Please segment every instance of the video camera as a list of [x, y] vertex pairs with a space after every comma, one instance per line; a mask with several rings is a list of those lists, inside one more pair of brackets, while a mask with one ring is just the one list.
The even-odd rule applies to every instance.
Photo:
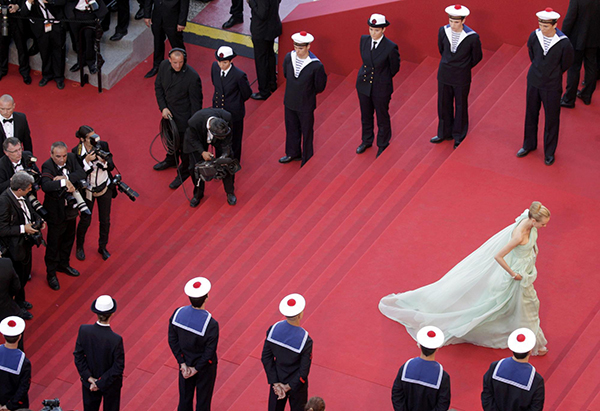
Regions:
[[37, 158], [32, 156], [27, 162], [23, 157], [22, 161], [24, 170], [26, 172], [34, 178], [34, 183], [32, 184], [32, 188], [31, 192], [27, 194], [27, 198], [31, 203], [34, 209], [41, 217], [45, 218], [48, 214], [48, 212], [38, 200], [35, 194], [40, 188], [39, 183], [41, 177], [38, 171], [33, 168], [33, 165], [37, 162]]
[[237, 160], [226, 156], [222, 156], [218, 158], [211, 160], [199, 162], [194, 167], [194, 172], [197, 179], [202, 180], [206, 182], [214, 179], [219, 180], [224, 178], [228, 175], [233, 175], [241, 170], [241, 166]]
[[40, 411], [63, 411], [61, 407], [60, 406], [60, 402], [58, 398], [56, 398], [52, 400], [43, 400], [41, 404], [45, 407]]

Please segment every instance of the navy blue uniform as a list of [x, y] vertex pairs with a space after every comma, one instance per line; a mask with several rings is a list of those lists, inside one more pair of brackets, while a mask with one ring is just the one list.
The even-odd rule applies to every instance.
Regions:
[[0, 345], [0, 405], [5, 405], [10, 411], [25, 408], [29, 408], [28, 389], [29, 391], [31, 380], [31, 364], [22, 351], [18, 349], [8, 349], [4, 345]]
[[392, 390], [392, 400], [394, 411], [444, 411], [449, 409], [451, 396], [450, 383], [450, 378], [448, 374], [438, 362], [425, 360], [419, 357], [416, 357], [406, 362], [400, 369], [394, 382]]

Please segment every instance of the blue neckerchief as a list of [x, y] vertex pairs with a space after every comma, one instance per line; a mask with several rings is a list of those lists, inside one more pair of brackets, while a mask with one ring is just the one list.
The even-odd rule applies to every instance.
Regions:
[[25, 359], [25, 354], [21, 350], [17, 349], [11, 349], [7, 348], [3, 345], [0, 345], [0, 370], [5, 371], [12, 374], [19, 375], [21, 371], [22, 366]]
[[405, 363], [401, 379], [406, 382], [413, 383], [436, 389], [440, 387], [443, 374], [443, 367], [437, 361], [428, 361], [418, 357], [411, 359]]
[[273, 325], [267, 337], [267, 340], [290, 350], [299, 354], [303, 349], [308, 337], [308, 332], [301, 327], [291, 325], [285, 319]]
[[208, 311], [194, 308], [191, 306], [185, 306], [178, 309], [173, 317], [172, 324], [178, 327], [204, 337], [205, 333], [211, 318], [211, 315]]
[[528, 391], [530, 390], [536, 373], [535, 369], [530, 363], [521, 363], [514, 360], [512, 357], [501, 359], [497, 364], [493, 373], [492, 378], [496, 380], [516, 387]]

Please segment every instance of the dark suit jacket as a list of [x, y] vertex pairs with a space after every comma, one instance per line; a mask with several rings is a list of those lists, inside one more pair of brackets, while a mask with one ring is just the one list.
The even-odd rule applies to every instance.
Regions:
[[[30, 134], [30, 131], [26, 116], [24, 113], [17, 112], [13, 112], [14, 123], [14, 137], [18, 138], [23, 144], [23, 149], [31, 152], [33, 151], [32, 146], [32, 142]], [[0, 127], [0, 146], [6, 138], [5, 132], [3, 127]], [[0, 153], [0, 157], [5, 155], [3, 151]], [[0, 120], [3, 120], [3, 116]]]
[[245, 101], [249, 99], [252, 92], [246, 73], [232, 65], [226, 77], [221, 79], [221, 71], [217, 62], [213, 62], [211, 70], [211, 77], [214, 87], [213, 104], [213, 108], [220, 108], [224, 109], [230, 113], [232, 117], [232, 122], [243, 120], [245, 113]]
[[[52, 224], [60, 224], [66, 220], [76, 218], [78, 212], [71, 207], [67, 207], [63, 196], [61, 195], [66, 188], [62, 188], [60, 180], [53, 181], [53, 178], [62, 174], [54, 162], [50, 157], [42, 166], [41, 187], [45, 194], [43, 206], [48, 210], [47, 221]], [[75, 154], [68, 152], [66, 166], [69, 171], [69, 180], [74, 184], [81, 180], [86, 178], [86, 174], [79, 163]]]
[[[58, 20], [65, 18], [64, 7], [67, 3], [66, 0], [54, 0], [52, 4], [46, 2], [45, 6], [50, 13]], [[35, 1], [31, 6], [31, 11], [24, 3], [28, 0], [23, 0], [20, 13], [24, 17], [32, 17], [45, 18], [45, 16], [41, 9], [39, 1]], [[44, 20], [33, 20], [31, 27], [36, 39], [45, 34]]]
[[248, 3], [251, 10], [251, 21], [250, 30], [252, 38], [262, 40], [273, 40], [282, 34], [282, 24], [279, 15], [279, 5], [281, 0], [249, 0]]
[[152, 18], [153, 23], [161, 21], [168, 25], [178, 25], [185, 26], [187, 22], [188, 11], [189, 7], [189, 0], [146, 0], [144, 4], [144, 18]]
[[449, 25], [440, 27], [438, 35], [438, 46], [441, 57], [438, 73], [438, 81], [443, 84], [459, 86], [465, 86], [471, 83], [471, 69], [477, 65], [482, 59], [482, 48], [479, 35], [467, 26], [464, 27], [464, 31], [469, 34], [460, 42], [455, 53], [451, 53], [451, 45], [446, 32]]
[[[96, 0], [99, 7], [97, 11], [90, 13], [91, 18], [101, 20], [105, 17], [108, 12], [108, 10], [103, 0]], [[75, 19], [75, 8], [78, 4], [78, 0], [67, 0], [64, 9], [64, 13], [68, 19]], [[90, 24], [93, 26], [93, 23]]]
[[[82, 144], [80, 143], [72, 149], [72, 153], [76, 155], [80, 166], [83, 168], [84, 166], [83, 161], [88, 153], [82, 155]], [[109, 172], [109, 175], [115, 168], [113, 159], [110, 157], [106, 164], [107, 171]], [[104, 141], [100, 141], [100, 147], [103, 151], [110, 152], [108, 142]], [[90, 170], [85, 173], [90, 174], [94, 169], [90, 169]]]
[[562, 25], [562, 31], [570, 40], [575, 50], [583, 50], [587, 48], [591, 48], [600, 47], [600, 2], [597, 0], [570, 0], [568, 9]]
[[[0, 193], [7, 189], [10, 185], [10, 179], [15, 173], [11, 160], [6, 156], [0, 157]], [[28, 151], [24, 151], [22, 154], [22, 164], [25, 166], [30, 163], [30, 160], [32, 156], [32, 153]], [[31, 168], [39, 173], [39, 169], [35, 163], [31, 163]]]
[[217, 321], [211, 317], [203, 337], [194, 333], [174, 325], [173, 320], [174, 313], [169, 320], [168, 337], [168, 342], [172, 352], [179, 364], [185, 363], [187, 365], [195, 368], [202, 373], [204, 368], [212, 364], [216, 365], [218, 361], [216, 350], [217, 350], [219, 335], [219, 326]]
[[[207, 132], [206, 123], [210, 117], [216, 117], [221, 118], [231, 124], [231, 114], [223, 109], [206, 108], [196, 112], [188, 122], [188, 127], [186, 131], [184, 139], [183, 152], [188, 153], [208, 151], [209, 145], [207, 138]], [[210, 145], [214, 145], [217, 157], [225, 154], [233, 158], [232, 148], [231, 147], [232, 137], [231, 134], [223, 139], [213, 139]]]
[[96, 384], [100, 390], [104, 392], [114, 386], [122, 386], [123, 373], [125, 364], [124, 347], [122, 337], [111, 330], [110, 326], [102, 326], [96, 323], [92, 325], [82, 325], [79, 330], [74, 353], [74, 360], [83, 385], [87, 389], [91, 385], [88, 381], [89, 377], [98, 378]]
[[539, 29], [535, 29], [531, 34], [527, 43], [531, 64], [528, 71], [527, 80], [528, 86], [533, 86], [539, 89], [550, 90], [562, 90], [562, 85], [563, 73], [570, 68], [574, 59], [574, 50], [568, 38], [561, 32], [557, 29], [557, 33], [561, 39], [550, 48], [545, 56], [543, 49], [539, 41], [538, 36]]
[[[14, 195], [8, 187], [0, 196], [0, 242], [8, 249], [9, 255], [13, 261], [23, 261], [28, 255], [27, 248], [31, 249], [32, 245], [20, 231], [20, 225], [26, 225], [25, 216], [19, 203]], [[36, 213], [28, 199], [25, 197], [25, 202], [29, 211], [32, 221], [41, 222], [41, 217]]]
[[22, 288], [16, 272], [13, 267], [12, 261], [8, 258], [0, 258], [0, 321], [9, 316], [20, 314], [20, 309], [12, 297]]
[[312, 61], [305, 66], [300, 72], [298, 78], [295, 77], [295, 69], [293, 65], [290, 52], [286, 54], [283, 64], [283, 73], [286, 80], [286, 87], [284, 99], [284, 104], [286, 108], [301, 112], [310, 112], [316, 110], [316, 95], [324, 91], [327, 83], [327, 77], [323, 65], [313, 53], [309, 51], [309, 56]]
[[390, 96], [393, 92], [393, 78], [398, 72], [400, 68], [400, 57], [397, 45], [384, 36], [377, 48], [371, 52], [371, 37], [368, 35], [362, 35], [360, 41], [360, 51], [363, 64], [358, 73], [356, 85], [357, 91], [362, 94], [369, 96], [373, 94], [375, 96]]

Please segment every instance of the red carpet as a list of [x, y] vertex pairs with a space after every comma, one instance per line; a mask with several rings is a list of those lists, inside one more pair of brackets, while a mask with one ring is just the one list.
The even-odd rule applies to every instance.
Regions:
[[[109, 143], [126, 182], [141, 194], [134, 204], [121, 194], [115, 201], [109, 250], [114, 255], [105, 263], [96, 252], [97, 222], [88, 234], [85, 263], [72, 259], [72, 265], [83, 273], [75, 279], [60, 275], [61, 290], [53, 293], [45, 283], [43, 250], [34, 250], [34, 279], [28, 286], [28, 299], [34, 303], [34, 320], [27, 322], [26, 351], [33, 364], [31, 404], [35, 410], [42, 399], [59, 397], [64, 409], [82, 409], [80, 386], [72, 355], [78, 325], [94, 320], [89, 308], [94, 297], [107, 292], [119, 301], [119, 310], [112, 325], [125, 338], [126, 366], [122, 405], [125, 410], [175, 410], [177, 402], [177, 368], [166, 341], [167, 320], [176, 307], [187, 303], [182, 287], [191, 276], [205, 275], [214, 283], [208, 308], [220, 323], [219, 368], [213, 410], [266, 410], [268, 388], [259, 358], [267, 326], [278, 320], [277, 303], [287, 292], [303, 292], [308, 302], [304, 323], [316, 343], [308, 393], [325, 397], [329, 410], [377, 409], [391, 411], [390, 388], [399, 366], [418, 351], [405, 329], [377, 312], [380, 297], [432, 283], [494, 233], [510, 223], [533, 200], [540, 200], [552, 210], [551, 224], [540, 232], [537, 290], [541, 303], [541, 318], [551, 353], [532, 362], [546, 380], [546, 410], [599, 410], [600, 334], [598, 256], [595, 247], [600, 241], [597, 191], [600, 113], [597, 103], [562, 112], [561, 136], [555, 166], [545, 167], [541, 149], [520, 160], [514, 156], [522, 142], [527, 54], [525, 49], [506, 45], [494, 53], [487, 52], [474, 77], [470, 99], [471, 129], [466, 141], [454, 152], [449, 144], [433, 145], [427, 141], [436, 131], [437, 59], [426, 59], [420, 64], [403, 62], [390, 109], [394, 136], [389, 149], [376, 161], [373, 148], [359, 157], [353, 152], [360, 141], [360, 119], [354, 86], [355, 72], [346, 77], [331, 75], [316, 112], [315, 157], [304, 167], [276, 163], [284, 153], [283, 88], [264, 103], [249, 102], [244, 145], [243, 169], [236, 180], [237, 207], [227, 206], [221, 183], [208, 184], [205, 198], [197, 209], [190, 208], [181, 191], [168, 190], [174, 171], [154, 172], [147, 147], [157, 131], [160, 115], [155, 102], [153, 80], [142, 79], [151, 62], [140, 65], [114, 88], [99, 95], [95, 89], [68, 82], [66, 90], [23, 85], [13, 65], [9, 76], [2, 79], [3, 92], [14, 95], [18, 110], [28, 114], [37, 158], [45, 162], [51, 142], [61, 139], [74, 146], [74, 131], [82, 124], [90, 124]], [[452, 378], [452, 407], [459, 410], [478, 410], [482, 376], [490, 363], [508, 352], [464, 345], [443, 348], [438, 357]], [[190, 64], [200, 72], [204, 88], [204, 106], [209, 106], [212, 87], [208, 74], [214, 51], [190, 46]], [[235, 63], [255, 79], [253, 61], [237, 57]], [[164, 156], [159, 142], [153, 149], [157, 159]]]

